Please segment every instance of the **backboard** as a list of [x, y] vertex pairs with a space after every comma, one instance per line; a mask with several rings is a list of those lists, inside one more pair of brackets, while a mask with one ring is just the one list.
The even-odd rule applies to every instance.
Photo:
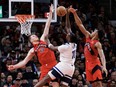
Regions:
[[20, 15], [23, 14], [35, 15], [35, 19], [30, 20], [28, 21], [39, 22], [46, 22], [47, 18], [47, 15], [49, 11], [49, 7], [51, 3], [55, 6], [54, 7], [55, 10], [53, 14], [52, 22], [57, 22], [57, 17], [56, 10], [58, 2], [57, 0], [8, 0], [6, 3], [4, 0], [0, 1], [3, 3], [1, 4], [0, 5], [0, 16], [1, 14], [0, 18], [0, 22], [17, 22], [16, 17], [15, 19], [15, 15], [20, 14]]

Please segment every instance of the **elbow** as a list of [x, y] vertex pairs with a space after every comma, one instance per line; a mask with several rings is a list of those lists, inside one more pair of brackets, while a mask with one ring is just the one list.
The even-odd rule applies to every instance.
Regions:
[[54, 47], [50, 47], [51, 50], [56, 51], [58, 50]]
[[45, 39], [48, 39], [48, 34], [46, 34], [45, 37]]
[[53, 51], [57, 51], [57, 49], [52, 49]]
[[53, 50], [54, 51], [55, 51], [53, 47], [49, 47], [49, 49]]
[[58, 49], [54, 47], [52, 50], [54, 51], [58, 51]]

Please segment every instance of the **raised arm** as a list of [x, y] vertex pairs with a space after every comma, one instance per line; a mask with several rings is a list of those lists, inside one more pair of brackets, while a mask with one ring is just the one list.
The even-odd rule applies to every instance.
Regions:
[[58, 50], [58, 46], [54, 46], [54, 45], [50, 43], [49, 39], [47, 40], [48, 46], [51, 50], [56, 51]]
[[66, 17], [65, 23], [65, 27], [67, 34], [69, 34], [73, 31], [71, 31], [71, 27], [69, 17], [69, 12], [67, 12]]
[[51, 4], [50, 9], [49, 15], [47, 21], [42, 35], [40, 39], [41, 40], [45, 41], [45, 40], [49, 33], [49, 30], [52, 18], [53, 6], [53, 4]]
[[14, 65], [10, 65], [8, 66], [8, 70], [12, 70], [20, 68], [26, 65], [29, 60], [31, 60], [34, 55], [34, 49], [32, 49], [34, 48], [30, 49], [27, 55], [24, 60]]
[[102, 69], [106, 74], [107, 77], [108, 72], [107, 74], [106, 63], [106, 62], [104, 54], [101, 43], [99, 42], [98, 41], [95, 45], [96, 49], [97, 48], [100, 58], [102, 66], [103, 66]]
[[86, 38], [90, 36], [90, 33], [87, 31], [82, 23], [81, 19], [79, 18], [76, 12], [76, 9], [75, 9], [71, 7], [70, 6], [69, 10], [72, 14], [73, 13], [76, 24], [84, 35], [86, 36]]

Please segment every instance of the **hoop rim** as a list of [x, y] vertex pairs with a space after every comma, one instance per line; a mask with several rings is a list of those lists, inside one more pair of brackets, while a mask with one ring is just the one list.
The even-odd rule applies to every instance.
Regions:
[[19, 23], [24, 23], [28, 21], [26, 20], [33, 19], [35, 18], [35, 15], [25, 14], [19, 14], [15, 15], [15, 17]]
[[34, 16], [36, 15], [26, 14], [16, 14], [15, 17], [20, 16]]

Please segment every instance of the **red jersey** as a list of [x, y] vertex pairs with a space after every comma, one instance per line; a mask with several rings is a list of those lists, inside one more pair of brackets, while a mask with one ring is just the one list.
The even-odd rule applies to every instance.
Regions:
[[91, 40], [90, 38], [86, 38], [86, 43], [84, 49], [84, 53], [86, 60], [87, 61], [91, 62], [95, 62], [96, 61], [97, 63], [98, 59], [98, 52], [96, 48], [95, 47], [95, 43], [99, 41], [97, 40]]
[[40, 39], [39, 44], [35, 45], [34, 44], [34, 48], [35, 52], [37, 52], [38, 59], [41, 65], [43, 65], [53, 63], [57, 63], [56, 60], [55, 55], [53, 51], [47, 47], [47, 43], [41, 40]]
[[101, 64], [100, 61], [98, 57], [98, 52], [96, 48], [95, 47], [96, 42], [98, 42], [98, 40], [91, 40], [90, 38], [86, 38], [86, 43], [84, 49], [84, 53], [86, 60], [86, 79], [89, 81], [94, 81], [98, 79], [101, 80], [102, 78], [102, 77], [101, 66], [100, 68]]

